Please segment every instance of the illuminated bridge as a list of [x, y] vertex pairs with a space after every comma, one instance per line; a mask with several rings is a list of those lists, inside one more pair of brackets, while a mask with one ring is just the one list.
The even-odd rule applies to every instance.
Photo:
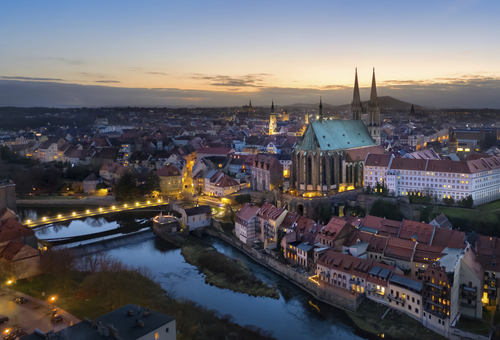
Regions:
[[83, 211], [68, 213], [70, 214], [60, 214], [56, 216], [48, 217], [42, 217], [37, 220], [30, 220], [30, 219], [23, 221], [26, 225], [32, 228], [38, 227], [49, 224], [79, 219], [87, 217], [91, 217], [113, 213], [137, 210], [149, 208], [162, 206], [168, 204], [162, 200], [158, 199], [140, 203], [140, 202], [116, 205], [89, 209]]

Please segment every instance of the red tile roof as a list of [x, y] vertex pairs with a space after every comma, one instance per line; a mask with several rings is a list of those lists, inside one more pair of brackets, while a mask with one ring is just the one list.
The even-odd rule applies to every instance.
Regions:
[[0, 228], [0, 242], [8, 241], [18, 239], [22, 237], [32, 236], [34, 235], [34, 231], [11, 218], [10, 217], [9, 219], [2, 221]]
[[256, 216], [260, 209], [260, 208], [254, 205], [250, 205], [249, 203], [245, 203], [236, 216], [236, 222], [245, 225], [255, 216]]
[[179, 169], [172, 165], [167, 165], [165, 166], [156, 172], [157, 176], [169, 177], [172, 176], [179, 176], [181, 175], [181, 171]]
[[426, 223], [407, 220], [403, 220], [402, 226], [399, 234], [399, 238], [407, 240], [414, 239], [420, 243], [429, 244], [431, 243], [434, 231], [436, 227], [432, 225]]

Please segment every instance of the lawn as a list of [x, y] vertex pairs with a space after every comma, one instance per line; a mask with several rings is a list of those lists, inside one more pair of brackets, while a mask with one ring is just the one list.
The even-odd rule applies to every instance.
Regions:
[[348, 312], [349, 317], [353, 320], [358, 327], [365, 331], [379, 336], [384, 335], [394, 339], [419, 340], [444, 340], [445, 338], [423, 326], [421, 323], [404, 314], [399, 314], [392, 310], [388, 313], [384, 319], [380, 319], [388, 307], [374, 302], [366, 298], [355, 313]]
[[490, 326], [489, 322], [480, 320], [470, 319], [462, 316], [459, 320], [456, 326], [456, 328], [474, 333], [484, 335], [488, 335], [490, 331], [491, 326]]
[[434, 213], [436, 216], [442, 213], [448, 217], [455, 217], [468, 220], [472, 220], [490, 223], [497, 223], [497, 216], [495, 212], [490, 213], [483, 211], [478, 210], [480, 209], [470, 209], [454, 207], [450, 207], [436, 206], [434, 210]]
[[500, 200], [499, 200], [492, 202], [482, 205], [477, 208], [477, 210], [481, 211], [486, 212], [498, 209], [500, 209]]

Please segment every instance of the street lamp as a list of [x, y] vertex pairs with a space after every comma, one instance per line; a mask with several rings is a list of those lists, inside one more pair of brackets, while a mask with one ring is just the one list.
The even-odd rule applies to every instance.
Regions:
[[9, 295], [12, 295], [12, 290], [11, 286], [13, 282], [12, 280], [8, 280], [6, 283], [9, 287]]
[[54, 306], [56, 299], [55, 295], [54, 297], [53, 295], [50, 299], [52, 303], [53, 307], [52, 309], [54, 310]]

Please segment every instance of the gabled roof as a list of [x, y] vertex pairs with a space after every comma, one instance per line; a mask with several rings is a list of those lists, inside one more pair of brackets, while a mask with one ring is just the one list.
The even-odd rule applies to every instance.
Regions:
[[327, 120], [322, 122], [316, 121], [312, 121], [308, 126], [301, 141], [297, 145], [296, 150], [316, 150], [319, 145], [319, 150], [340, 150], [361, 147], [366, 147], [375, 145], [364, 124], [361, 120]]
[[433, 246], [438, 246], [452, 248], [458, 248], [465, 249], [466, 245], [465, 240], [466, 236], [465, 232], [449, 229], [445, 229], [437, 227], [435, 233], [432, 243]]
[[435, 226], [426, 223], [407, 220], [403, 220], [399, 235], [399, 238], [409, 240], [414, 239], [420, 243], [429, 244], [431, 243], [434, 232]]
[[0, 242], [8, 241], [18, 239], [22, 237], [33, 236], [34, 234], [33, 230], [25, 226], [13, 219], [10, 218], [1, 222], [0, 229]]
[[245, 203], [236, 215], [236, 222], [246, 225], [250, 220], [256, 216], [260, 209], [260, 208], [254, 205], [250, 205], [249, 203]]
[[170, 176], [180, 176], [181, 174], [180, 170], [174, 166], [172, 165], [167, 165], [165, 166], [156, 172], [157, 176], [169, 177]]

